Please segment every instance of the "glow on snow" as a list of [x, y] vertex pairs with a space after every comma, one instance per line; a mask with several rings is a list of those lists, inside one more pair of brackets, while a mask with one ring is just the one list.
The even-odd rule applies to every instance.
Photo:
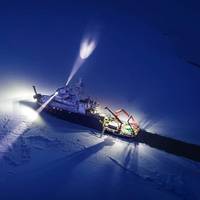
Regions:
[[39, 107], [36, 111], [26, 106], [22, 106], [19, 111], [22, 115], [24, 118], [24, 120], [18, 125], [13, 129], [9, 131], [7, 135], [0, 141], [0, 153], [1, 151], [0, 159], [3, 155], [3, 154], [7, 152], [10, 147], [12, 147], [12, 144], [16, 142], [16, 140], [30, 128], [31, 128], [32, 123], [39, 117], [39, 114], [50, 102], [58, 93], [57, 92], [48, 99], [44, 104]]
[[6, 153], [11, 146], [12, 148], [12, 144], [15, 143], [18, 138], [25, 132], [30, 128], [33, 122], [34, 121], [38, 118], [38, 114], [36, 111], [29, 107], [25, 106], [20, 106], [20, 109], [18, 109], [18, 113], [20, 117], [20, 114], [23, 118], [23, 122], [22, 120], [16, 127], [11, 130], [8, 131], [8, 132], [0, 142], [0, 153], [1, 151], [0, 159], [2, 156], [2, 154]]

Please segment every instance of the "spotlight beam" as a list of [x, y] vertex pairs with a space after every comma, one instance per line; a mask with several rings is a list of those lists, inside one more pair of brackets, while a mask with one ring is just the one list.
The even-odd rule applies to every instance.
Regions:
[[66, 87], [68, 85], [71, 80], [80, 68], [81, 66], [84, 62], [84, 60], [79, 57], [78, 57], [75, 62], [72, 69], [70, 74], [66, 83]]
[[71, 80], [83, 64], [86, 59], [92, 54], [95, 49], [97, 45], [97, 38], [93, 35], [91, 36], [89, 36], [83, 39], [80, 45], [79, 55], [78, 56], [73, 66], [69, 76], [67, 80], [66, 85], [67, 86]]
[[54, 92], [56, 93], [52, 96], [43, 104], [37, 109], [37, 112], [38, 114], [41, 113], [44, 109], [53, 99], [58, 93], [59, 92]]

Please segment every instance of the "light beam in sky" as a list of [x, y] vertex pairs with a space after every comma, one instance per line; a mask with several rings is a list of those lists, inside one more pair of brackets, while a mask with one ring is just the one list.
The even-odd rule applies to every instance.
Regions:
[[68, 85], [71, 80], [80, 68], [81, 66], [84, 62], [84, 60], [79, 57], [78, 57], [75, 62], [72, 69], [70, 74], [66, 83], [66, 87]]
[[73, 66], [70, 74], [66, 83], [66, 87], [68, 85], [71, 80], [80, 68], [86, 59], [92, 54], [95, 49], [97, 45], [97, 37], [94, 33], [94, 35], [90, 35], [84, 38], [83, 39], [80, 45], [79, 55], [78, 56]]
[[81, 44], [80, 51], [80, 57], [81, 59], [85, 59], [89, 57], [92, 53], [94, 50], [96, 46], [96, 41], [93, 39], [89, 40], [87, 37]]

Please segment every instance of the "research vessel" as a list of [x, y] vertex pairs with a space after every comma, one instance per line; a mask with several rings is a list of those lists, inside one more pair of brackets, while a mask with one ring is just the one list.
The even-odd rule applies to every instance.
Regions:
[[[36, 99], [38, 105], [48, 112], [56, 116], [65, 120], [85, 126], [102, 132], [102, 134], [113, 134], [118, 136], [127, 137], [136, 137], [140, 130], [139, 124], [133, 116], [123, 109], [119, 109], [113, 112], [108, 106], [102, 107], [97, 101], [90, 97], [83, 95], [83, 86], [82, 81], [77, 82], [77, 83], [67, 86], [62, 87], [57, 89], [55, 93], [51, 95], [45, 95], [38, 93], [35, 86], [33, 86], [35, 94], [32, 98]], [[121, 116], [123, 112], [123, 120]]]

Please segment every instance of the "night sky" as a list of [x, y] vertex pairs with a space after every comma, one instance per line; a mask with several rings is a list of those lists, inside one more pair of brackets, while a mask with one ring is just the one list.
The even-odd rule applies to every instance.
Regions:
[[200, 64], [200, 30], [199, 26], [200, 14], [200, 5], [195, 1], [155, 1], [142, 0], [140, 1], [56, 1], [12, 1], [0, 3], [0, 53], [1, 95], [13, 85], [24, 85], [31, 90], [31, 86], [35, 84], [39, 90], [45, 89], [53, 92], [58, 87], [65, 83], [78, 53], [80, 42], [84, 34], [90, 32], [95, 27], [99, 32], [99, 43], [93, 54], [88, 59], [81, 68], [74, 80], [82, 76], [87, 91], [101, 101], [115, 107], [123, 107], [128, 108], [134, 113], [144, 127], [159, 133], [186, 139], [200, 144], [199, 126], [200, 100], [199, 90], [200, 82], [200, 68], [187, 64], [185, 60], [191, 60]]

